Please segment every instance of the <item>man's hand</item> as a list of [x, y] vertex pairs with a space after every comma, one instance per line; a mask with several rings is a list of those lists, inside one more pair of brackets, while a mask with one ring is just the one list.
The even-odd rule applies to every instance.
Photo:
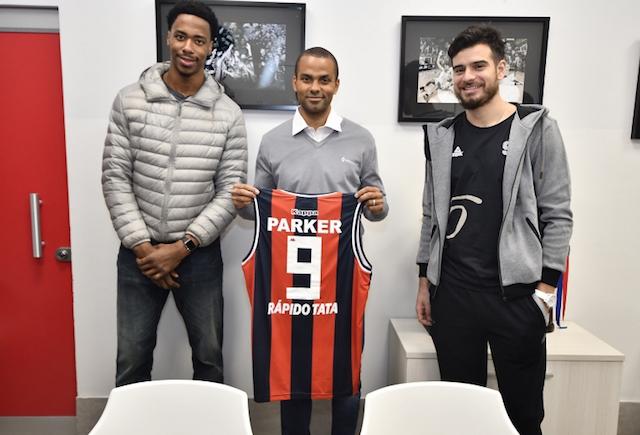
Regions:
[[[163, 278], [157, 279], [150, 278], [156, 285], [164, 289], [179, 288], [179, 284], [174, 280], [179, 276], [174, 270], [171, 273]], [[138, 261], [150, 254], [155, 250], [154, 246], [150, 242], [145, 242], [138, 245], [133, 248], [133, 251]]]
[[355, 195], [359, 202], [365, 204], [372, 214], [379, 214], [383, 212], [384, 208], [384, 196], [378, 187], [370, 186], [366, 186], [358, 191]]
[[429, 285], [427, 277], [420, 277], [416, 303], [416, 310], [418, 321], [424, 326], [432, 326], [433, 322], [431, 315], [430, 295], [429, 290]]
[[236, 209], [241, 209], [252, 203], [255, 197], [259, 194], [259, 190], [252, 185], [246, 184], [236, 183], [233, 187], [231, 191], [231, 196], [233, 204]]
[[180, 284], [176, 280], [178, 274], [174, 271], [168, 275], [163, 278], [159, 279], [160, 280], [151, 279], [152, 282], [158, 286], [166, 290], [173, 288], [179, 288]]
[[153, 245], [149, 242], [143, 242], [143, 243], [136, 245], [133, 249], [134, 254], [138, 259], [142, 258], [151, 253], [154, 249]]
[[160, 284], [165, 284], [172, 288], [176, 288], [180, 286], [175, 280], [178, 276], [175, 269], [189, 253], [181, 240], [170, 244], [160, 244], [153, 246], [152, 252], [136, 260], [138, 266], [144, 275], [151, 279], [163, 288], [168, 288]]
[[554, 294], [556, 292], [556, 288], [552, 286], [541, 281], [536, 285], [536, 288], [546, 293]]

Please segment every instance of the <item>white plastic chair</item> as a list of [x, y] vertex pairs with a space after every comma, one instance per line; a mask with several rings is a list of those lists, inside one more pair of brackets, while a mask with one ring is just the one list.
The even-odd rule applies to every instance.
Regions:
[[474, 385], [449, 382], [413, 382], [385, 387], [366, 395], [361, 435], [387, 435], [392, 434], [415, 435], [518, 435], [506, 412], [500, 393], [491, 389]]
[[248, 401], [246, 393], [240, 390], [226, 385], [202, 381], [180, 380], [164, 380], [138, 383], [116, 388], [111, 391], [105, 410], [90, 435], [248, 435], [252, 435], [248, 409]]

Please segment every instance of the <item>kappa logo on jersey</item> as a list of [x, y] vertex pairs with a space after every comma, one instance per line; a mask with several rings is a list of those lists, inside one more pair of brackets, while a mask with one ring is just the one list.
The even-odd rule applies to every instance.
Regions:
[[462, 150], [459, 146], [456, 146], [455, 150], [453, 151], [452, 156], [454, 158], [459, 157], [463, 157], [464, 152]]
[[292, 209], [291, 210], [291, 215], [296, 216], [317, 216], [319, 211], [315, 210], [301, 210], [294, 208]]
[[506, 156], [508, 152], [509, 145], [509, 141], [504, 141], [502, 145], [502, 155]]
[[252, 350], [255, 400], [259, 402], [305, 398], [328, 398], [354, 395], [360, 391], [360, 368], [364, 329], [364, 313], [372, 269], [362, 253], [360, 233], [361, 206], [353, 194], [332, 193], [320, 195], [295, 194], [279, 190], [261, 189], [255, 200], [256, 228], [252, 249], [242, 263], [252, 312]]

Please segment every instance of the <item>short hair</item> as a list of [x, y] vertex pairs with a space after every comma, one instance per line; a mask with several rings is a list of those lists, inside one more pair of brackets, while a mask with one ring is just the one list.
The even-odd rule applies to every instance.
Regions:
[[184, 0], [178, 2], [169, 12], [167, 16], [168, 28], [170, 30], [177, 17], [182, 14], [194, 15], [208, 22], [210, 29], [210, 34], [211, 40], [215, 42], [218, 31], [218, 21], [213, 11], [206, 5], [200, 1], [190, 0]]
[[336, 76], [336, 80], [339, 75], [339, 70], [338, 63], [335, 57], [331, 52], [326, 49], [322, 47], [313, 47], [305, 50], [299, 55], [297, 59], [295, 64], [294, 75], [297, 76], [299, 63], [302, 57], [307, 56], [311, 56], [321, 58], [327, 58], [331, 59], [335, 66]]
[[496, 63], [505, 58], [505, 44], [498, 30], [487, 25], [474, 26], [469, 27], [456, 36], [449, 47], [448, 54], [451, 60], [462, 50], [469, 48], [478, 44], [484, 44], [488, 45], [492, 52], [493, 57]]

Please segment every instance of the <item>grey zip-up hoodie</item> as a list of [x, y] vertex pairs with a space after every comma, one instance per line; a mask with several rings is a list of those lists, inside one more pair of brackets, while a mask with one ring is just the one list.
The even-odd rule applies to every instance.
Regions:
[[[537, 105], [519, 105], [510, 130], [508, 153], [505, 160], [502, 189], [503, 215], [499, 235], [498, 252], [499, 274], [504, 298], [520, 296], [526, 287], [514, 285], [534, 283], [540, 281], [555, 286], [560, 274], [564, 270], [572, 228], [572, 213], [570, 209], [570, 178], [564, 145], [556, 121], [547, 116], [547, 109]], [[417, 259], [421, 276], [426, 276], [432, 284], [438, 285], [440, 280], [442, 255], [450, 207], [451, 166], [455, 117], [424, 126], [425, 137], [426, 175], [423, 199], [423, 221]]]

